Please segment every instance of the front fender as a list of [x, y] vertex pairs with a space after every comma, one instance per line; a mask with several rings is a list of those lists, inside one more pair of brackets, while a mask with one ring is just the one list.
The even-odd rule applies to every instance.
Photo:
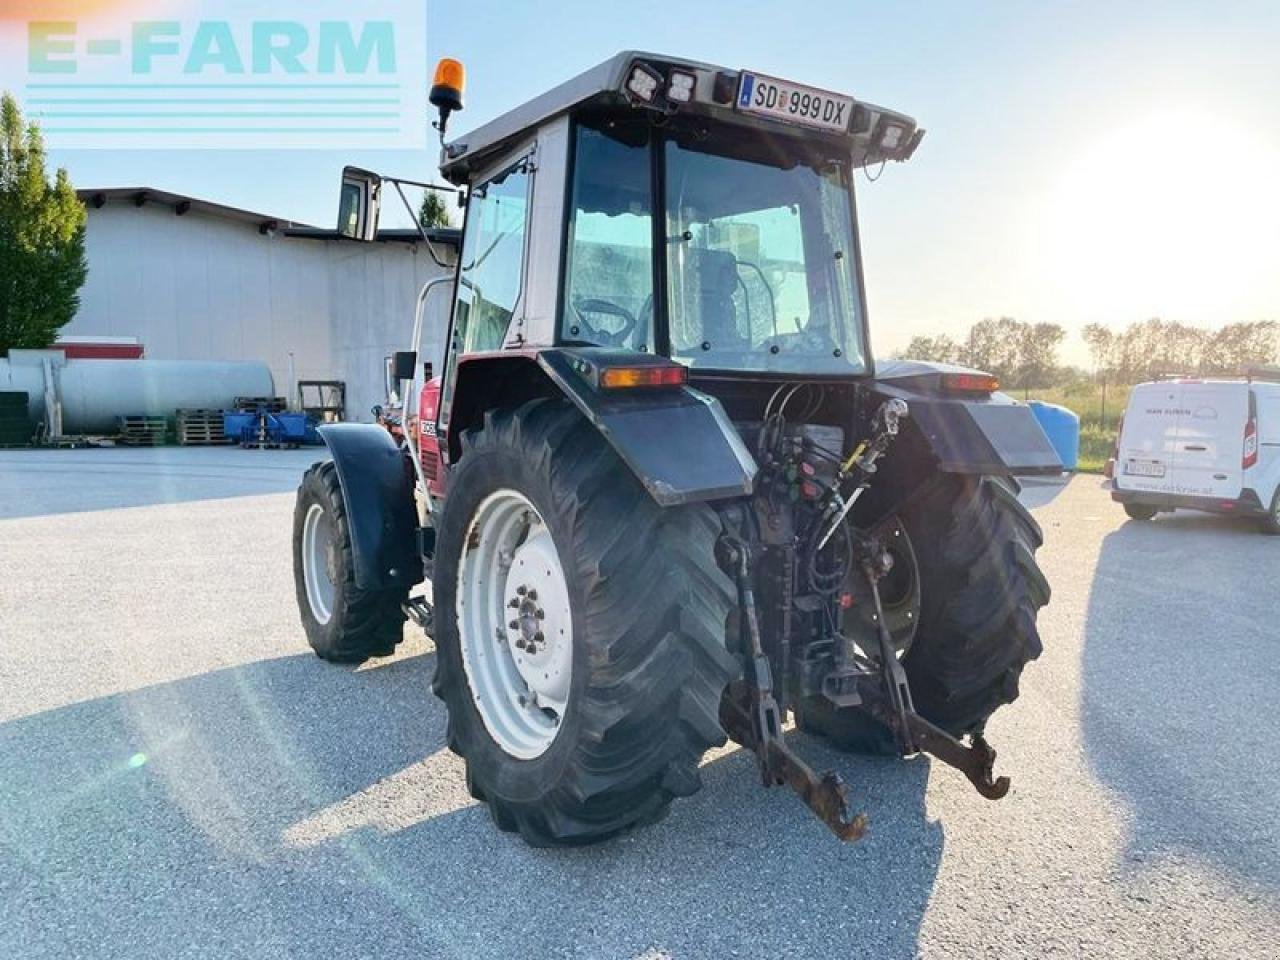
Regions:
[[412, 587], [424, 579], [423, 561], [418, 549], [417, 521], [411, 472], [405, 453], [385, 429], [376, 425], [347, 423], [320, 426], [318, 432], [331, 453], [339, 476], [351, 539], [356, 585], [363, 590], [377, 591], [397, 587]]

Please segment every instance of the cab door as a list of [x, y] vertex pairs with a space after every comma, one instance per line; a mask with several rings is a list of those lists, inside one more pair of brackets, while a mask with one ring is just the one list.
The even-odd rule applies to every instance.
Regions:
[[522, 316], [526, 275], [526, 252], [529, 228], [533, 167], [527, 152], [470, 189], [459, 261], [458, 278], [438, 414], [438, 435], [446, 436], [458, 370], [461, 355], [501, 350], [509, 329]]

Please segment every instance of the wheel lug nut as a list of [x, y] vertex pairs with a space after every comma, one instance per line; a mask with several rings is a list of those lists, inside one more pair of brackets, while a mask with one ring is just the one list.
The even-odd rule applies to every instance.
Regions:
[[512, 609], [518, 609], [520, 605], [520, 601], [516, 598], [512, 598], [508, 603], [508, 607]]
[[519, 629], [519, 620], [511, 620], [508, 625], [509, 629], [515, 630]]
[[522, 585], [517, 587], [516, 593], [522, 597], [526, 595], [528, 591], [525, 586]]
[[534, 635], [533, 640], [533, 644], [541, 644], [545, 642], [545, 638], [543, 633], [540, 631]]
[[539, 620], [545, 619], [545, 614], [543, 610], [539, 608], [535, 612], [535, 618]]
[[533, 601], [537, 601], [537, 591], [534, 589], [530, 589], [527, 595], [529, 600]]

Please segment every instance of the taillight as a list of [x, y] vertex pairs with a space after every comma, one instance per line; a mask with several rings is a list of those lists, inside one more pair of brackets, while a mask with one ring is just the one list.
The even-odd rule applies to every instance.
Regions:
[[1244, 439], [1242, 465], [1244, 469], [1248, 469], [1258, 464], [1258, 453], [1259, 449], [1257, 421], [1255, 417], [1251, 417], [1246, 425]]
[[1000, 384], [999, 379], [990, 374], [982, 373], [942, 373], [941, 378], [942, 388], [947, 391], [967, 393], [983, 393], [990, 394], [999, 390]]
[[599, 371], [598, 380], [600, 388], [609, 390], [643, 388], [679, 387], [687, 384], [688, 372], [684, 366], [673, 364], [667, 365], [614, 366], [605, 367]]

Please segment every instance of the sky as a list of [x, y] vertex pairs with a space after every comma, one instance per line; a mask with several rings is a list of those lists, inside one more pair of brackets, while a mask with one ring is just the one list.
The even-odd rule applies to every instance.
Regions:
[[[458, 135], [624, 48], [646, 49], [757, 71], [847, 93], [913, 115], [929, 132], [913, 160], [857, 184], [870, 318], [878, 353], [900, 349], [915, 334], [962, 333], [986, 315], [1062, 324], [1071, 332], [1063, 358], [1084, 364], [1087, 356], [1075, 332], [1090, 321], [1120, 325], [1154, 316], [1206, 326], [1280, 316], [1280, 4], [1231, 2], [1012, 3], [705, 0], [695, 4], [472, 0], [428, 4], [424, 86], [437, 57], [455, 56], [467, 66], [466, 110], [453, 120]], [[347, 162], [410, 178], [432, 178], [438, 154], [429, 140], [422, 150], [369, 151], [356, 140], [341, 151], [52, 151], [79, 187], [151, 186], [319, 225], [335, 221], [339, 172]], [[0, 0], [0, 15], [26, 15], [58, 1]], [[255, 9], [286, 11], [293, 3], [258, 2]]]

